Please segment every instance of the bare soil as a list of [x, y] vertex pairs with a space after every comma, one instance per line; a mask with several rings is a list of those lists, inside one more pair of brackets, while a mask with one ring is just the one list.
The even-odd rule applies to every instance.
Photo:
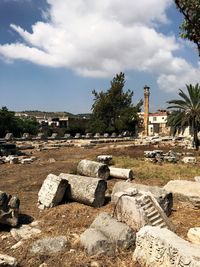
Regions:
[[[146, 163], [142, 161], [143, 155], [143, 151], [152, 148], [146, 147], [116, 148], [115, 147], [109, 148], [109, 145], [100, 145], [92, 149], [85, 149], [76, 147], [68, 148], [62, 148], [48, 151], [32, 152], [38, 159], [31, 164], [25, 165], [14, 165], [6, 164], [0, 165], [0, 190], [19, 197], [21, 202], [20, 207], [20, 223], [28, 223], [34, 220], [38, 220], [42, 231], [39, 237], [50, 236], [65, 235], [69, 240], [69, 247], [65, 252], [48, 255], [37, 255], [33, 254], [29, 251], [31, 244], [38, 236], [28, 240], [20, 247], [14, 250], [10, 247], [16, 243], [9, 233], [10, 228], [0, 225], [0, 253], [16, 257], [21, 267], [38, 266], [45, 262], [48, 266], [57, 267], [79, 267], [92, 266], [138, 267], [139, 265], [132, 260], [132, 251], [121, 252], [120, 250], [115, 257], [111, 258], [104, 255], [88, 257], [79, 243], [79, 235], [87, 228], [88, 228], [96, 216], [103, 211], [112, 212], [113, 208], [109, 201], [102, 207], [97, 209], [77, 203], [64, 203], [51, 209], [39, 210], [37, 206], [37, 194], [44, 180], [49, 173], [53, 173], [57, 175], [62, 172], [67, 173], [76, 173], [76, 166], [80, 159], [95, 159], [97, 155], [104, 154], [112, 154], [119, 167], [122, 157], [125, 162], [127, 158], [131, 164], [130, 158], [134, 162], [139, 161], [143, 167], [148, 164], [148, 172], [145, 178], [140, 166], [137, 167], [135, 182], [153, 185], [164, 185], [168, 179], [180, 179], [178, 170], [182, 168], [182, 164], [175, 164], [167, 165], [173, 172], [168, 171], [168, 175], [167, 180], [152, 176], [148, 178], [151, 171], [165, 171], [165, 165], [158, 166], [152, 163]], [[200, 226], [200, 209], [195, 209], [187, 203], [183, 203], [175, 200], [172, 214], [170, 218], [175, 225], [177, 234], [187, 240], [187, 232], [189, 228]], [[189, 179], [193, 180], [194, 172], [198, 174], [199, 164], [195, 166], [187, 166], [187, 175], [182, 179]], [[108, 193], [110, 193], [114, 184], [117, 180], [108, 180]], [[53, 164], [48, 161], [52, 158], [56, 159]], [[134, 165], [129, 166], [134, 172]], [[177, 170], [174, 176], [174, 168]]]

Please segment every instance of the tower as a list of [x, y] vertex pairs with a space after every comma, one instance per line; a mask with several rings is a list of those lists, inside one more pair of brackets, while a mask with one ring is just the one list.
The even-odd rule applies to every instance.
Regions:
[[147, 136], [149, 135], [148, 127], [149, 121], [149, 102], [150, 90], [150, 86], [149, 88], [146, 84], [144, 87], [144, 135]]

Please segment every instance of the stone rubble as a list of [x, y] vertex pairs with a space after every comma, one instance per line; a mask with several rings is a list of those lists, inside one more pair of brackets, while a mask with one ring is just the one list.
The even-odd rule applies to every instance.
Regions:
[[19, 210], [20, 200], [16, 196], [12, 196], [4, 192], [0, 191], [0, 224], [3, 224], [8, 225], [12, 227], [16, 227], [18, 224], [18, 220]]
[[142, 267], [165, 267], [163, 266], [172, 267], [200, 267], [200, 246], [194, 245], [184, 240], [179, 237], [174, 233], [167, 229], [163, 229], [158, 227], [144, 226], [136, 235], [136, 248], [133, 254], [133, 260], [138, 262]]
[[96, 218], [90, 226], [90, 228], [85, 231], [80, 237], [80, 243], [84, 246], [86, 250], [89, 255], [101, 254], [102, 253], [106, 254], [110, 256], [114, 256], [118, 248], [125, 249], [129, 249], [134, 247], [135, 241], [135, 233], [130, 227], [123, 223], [118, 221], [114, 218], [112, 218], [107, 212], [103, 212]]
[[16, 267], [18, 265], [17, 260], [13, 257], [3, 254], [0, 254], [0, 266], [5, 267]]
[[200, 208], [200, 183], [192, 181], [182, 180], [172, 180], [168, 182], [163, 188], [169, 192], [172, 192], [174, 197], [178, 198], [180, 201], [189, 202], [195, 207]]
[[68, 182], [53, 174], [49, 174], [44, 181], [40, 190], [38, 194], [38, 201], [39, 205], [42, 204], [42, 207], [50, 208], [55, 206], [59, 204], [63, 199], [65, 193], [68, 186]]
[[111, 198], [111, 202], [114, 203], [115, 202], [114, 197], [115, 193], [122, 191], [125, 191], [130, 188], [130, 190], [133, 189], [133, 190], [136, 189], [147, 192], [151, 192], [156, 199], [159, 204], [163, 210], [166, 214], [168, 217], [171, 213], [171, 211], [173, 204], [173, 194], [164, 189], [157, 186], [151, 186], [140, 184], [128, 182], [116, 182], [114, 186], [112, 192]]
[[107, 180], [110, 174], [110, 171], [107, 165], [105, 164], [104, 164], [89, 160], [81, 160], [78, 164], [77, 169], [77, 173], [84, 176], [99, 178], [106, 180]]
[[187, 237], [190, 242], [194, 244], [200, 245], [200, 227], [194, 227], [196, 228], [191, 228], [188, 230]]
[[114, 198], [114, 211], [113, 213], [117, 220], [125, 223], [133, 229], [137, 231], [142, 227], [146, 225], [158, 226], [162, 228], [167, 228], [174, 231], [174, 227], [154, 197], [150, 192], [139, 191], [136, 189], [127, 189], [127, 190], [120, 192], [115, 193]]

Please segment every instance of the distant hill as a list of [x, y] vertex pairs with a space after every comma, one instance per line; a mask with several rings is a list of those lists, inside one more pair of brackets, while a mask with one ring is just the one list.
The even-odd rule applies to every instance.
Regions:
[[50, 112], [34, 110], [24, 110], [26, 111], [22, 111], [19, 113], [24, 113], [30, 116], [37, 117], [45, 117], [47, 118], [52, 117], [50, 118], [55, 117], [53, 118], [60, 117], [67, 117], [65, 116], [76, 118], [88, 118], [92, 115], [90, 113], [76, 114], [77, 115], [67, 112]]

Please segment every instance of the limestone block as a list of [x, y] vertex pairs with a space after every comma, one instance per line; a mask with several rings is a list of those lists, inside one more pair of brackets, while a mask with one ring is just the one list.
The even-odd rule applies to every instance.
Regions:
[[183, 180], [171, 180], [173, 181], [169, 181], [164, 187], [168, 192], [172, 192], [174, 196], [175, 197], [176, 197], [181, 201], [191, 202], [194, 206], [200, 208], [200, 183], [191, 181]]
[[44, 205], [45, 207], [50, 208], [57, 205], [58, 204], [62, 201], [64, 195], [67, 188], [68, 184], [66, 180], [63, 180], [59, 177], [53, 174], [49, 174], [45, 180], [44, 181], [40, 190], [38, 194], [38, 202]]
[[74, 138], [79, 139], [81, 138], [81, 134], [80, 133], [76, 133]]
[[69, 200], [75, 201], [81, 203], [95, 207], [100, 207], [104, 204], [105, 200], [105, 192], [107, 188], [107, 182], [104, 180], [96, 178], [83, 176], [74, 175], [61, 173], [59, 176], [61, 179], [66, 180], [68, 181], [69, 185], [66, 192], [66, 198]]
[[16, 267], [17, 265], [17, 260], [15, 258], [4, 254], [5, 255], [1, 254], [0, 255], [0, 266], [9, 267]]
[[83, 245], [89, 255], [104, 254], [106, 254], [110, 256], [114, 256], [115, 252], [115, 247], [113, 243], [100, 231], [96, 229], [90, 228], [89, 227], [82, 235], [81, 233], [80, 240], [81, 244]]
[[197, 162], [195, 157], [184, 157], [182, 160], [183, 164], [184, 163], [196, 164], [196, 162]]
[[187, 234], [188, 240], [193, 243], [199, 245], [200, 245], [200, 227], [196, 227], [194, 228], [190, 228]]
[[81, 160], [78, 165], [77, 168], [77, 172], [78, 174], [86, 176], [99, 178], [107, 180], [110, 174], [110, 172], [108, 166], [105, 164], [104, 164], [89, 160]]
[[117, 192], [114, 196], [115, 203], [114, 210], [114, 215], [119, 221], [124, 222], [128, 225], [133, 229], [137, 231], [145, 225], [160, 226], [158, 227], [173, 229], [173, 226], [164, 212], [154, 197], [150, 192], [139, 191], [136, 189], [128, 189], [122, 192]]
[[136, 235], [136, 248], [133, 255], [133, 259], [138, 261], [141, 267], [165, 267], [163, 266], [172, 267], [200, 267], [200, 246], [194, 245], [182, 239], [172, 232], [167, 229], [162, 229], [158, 227], [144, 226]]
[[18, 222], [18, 218], [20, 201], [17, 197], [13, 196], [10, 195], [4, 192], [0, 191], [0, 224], [5, 224], [13, 227], [17, 226]]
[[109, 165], [112, 160], [112, 155], [100, 155], [98, 156], [97, 157], [97, 161], [103, 163], [104, 164], [108, 164]]
[[22, 239], [29, 239], [33, 236], [37, 235], [41, 233], [41, 230], [40, 229], [36, 227], [32, 227], [28, 225], [22, 225], [18, 228], [13, 228], [10, 232], [13, 237], [16, 241], [20, 241]]
[[103, 212], [94, 220], [90, 227], [100, 231], [101, 232], [110, 240], [112, 241], [115, 246], [115, 247], [119, 247], [125, 249], [127, 249], [133, 247], [135, 243], [135, 231], [129, 227], [129, 226], [124, 223], [118, 221], [107, 213]]
[[130, 169], [117, 168], [113, 167], [109, 167], [110, 173], [110, 177], [122, 179], [128, 180], [126, 179], [132, 180], [133, 178], [133, 171]]
[[14, 138], [13, 133], [7, 133], [5, 136], [5, 140], [12, 140]]
[[168, 217], [171, 213], [171, 211], [173, 204], [173, 198], [172, 193], [168, 192], [164, 189], [157, 186], [149, 186], [141, 184], [126, 182], [118, 182], [114, 185], [111, 197], [111, 201], [115, 203], [114, 198], [115, 193], [122, 191], [125, 191], [130, 188], [135, 189], [135, 188], [139, 190], [147, 192], [151, 192], [158, 202], [159, 204], [166, 214]]
[[64, 236], [58, 236], [56, 237], [48, 237], [41, 239], [38, 240], [34, 242], [33, 243], [30, 249], [31, 252], [37, 254], [48, 254], [57, 253], [61, 251], [65, 250], [68, 243], [68, 241], [66, 237]]
[[200, 176], [195, 176], [194, 179], [196, 182], [200, 182]]

